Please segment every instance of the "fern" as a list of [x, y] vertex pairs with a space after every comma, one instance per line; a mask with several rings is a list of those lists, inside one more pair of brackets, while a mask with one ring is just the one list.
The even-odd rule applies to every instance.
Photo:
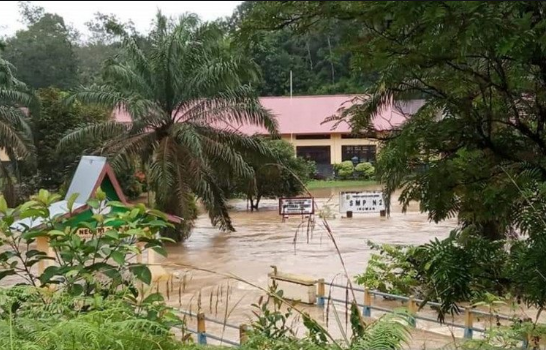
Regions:
[[2, 294], [5, 305], [14, 305], [18, 298], [30, 296], [16, 312], [3, 313], [0, 322], [0, 349], [21, 349], [44, 350], [64, 349], [77, 350], [131, 349], [135, 350], [156, 349], [168, 350], [181, 348], [182, 344], [174, 339], [169, 327], [159, 322], [145, 318], [145, 314], [140, 314], [124, 300], [104, 300], [100, 309], [95, 309], [88, 312], [73, 312], [74, 304], [86, 303], [84, 299], [74, 299], [64, 295], [55, 295], [45, 304], [34, 304], [34, 298], [39, 298], [39, 291], [27, 289], [30, 293], [26, 294], [19, 288], [15, 288], [15, 294], [4, 290]]
[[358, 350], [378, 349], [391, 350], [395, 350], [402, 349], [404, 345], [408, 344], [410, 337], [409, 327], [410, 321], [410, 316], [406, 314], [387, 314], [376, 321], [368, 325], [362, 334], [353, 344], [351, 349]]

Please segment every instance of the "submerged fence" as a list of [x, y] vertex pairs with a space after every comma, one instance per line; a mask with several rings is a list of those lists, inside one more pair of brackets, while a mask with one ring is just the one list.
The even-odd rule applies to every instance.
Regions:
[[[378, 296], [406, 303], [408, 311], [415, 320], [420, 320], [439, 324], [464, 330], [464, 338], [472, 339], [474, 332], [484, 333], [486, 330], [482, 328], [478, 328], [474, 326], [474, 322], [475, 316], [489, 317], [498, 320], [504, 320], [511, 321], [514, 317], [493, 313], [486, 312], [466, 307], [460, 309], [464, 309], [464, 323], [461, 324], [453, 322], [441, 322], [435, 318], [419, 315], [419, 306], [425, 304], [424, 300], [415, 298], [412, 296], [404, 296], [386, 293], [366, 288], [353, 287], [352, 290], [363, 294], [362, 303], [357, 302], [357, 305], [362, 308], [362, 313], [364, 317], [372, 317], [372, 311], [375, 310], [386, 313], [392, 313], [396, 310], [381, 307], [373, 304], [373, 297]], [[329, 299], [332, 302], [347, 304], [347, 300], [338, 299], [330, 296], [326, 296], [325, 290], [325, 286], [338, 289], [349, 290], [349, 286], [332, 283], [327, 283], [322, 279], [317, 280], [317, 306], [323, 307]], [[441, 303], [431, 302], [425, 303], [431, 307], [439, 307]]]
[[[393, 301], [399, 301], [406, 308], [414, 321], [412, 326], [416, 326], [419, 321], [431, 322], [440, 325], [464, 330], [463, 337], [467, 339], [472, 339], [475, 333], [485, 333], [486, 329], [474, 326], [475, 319], [480, 317], [494, 319], [498, 324], [500, 320], [513, 321], [514, 317], [475, 309], [468, 307], [460, 307], [464, 312], [463, 323], [445, 321], [441, 322], [436, 318], [430, 317], [430, 315], [423, 315], [423, 310], [419, 308], [424, 305], [425, 301], [411, 296], [396, 295], [366, 288], [355, 287], [334, 283], [329, 283], [322, 279], [312, 281], [312, 292], [316, 294], [316, 300], [314, 297], [312, 304], [324, 309], [328, 303], [335, 303], [342, 304], [348, 307], [354, 302], [348, 298], [344, 300], [332, 296], [332, 290], [343, 290], [348, 297], [349, 291], [361, 294], [361, 302], [356, 301], [356, 305], [361, 308], [363, 317], [373, 317], [374, 311], [385, 313], [395, 313], [399, 307], [391, 308], [380, 306], [378, 302], [374, 302], [375, 297], [380, 297]], [[199, 344], [207, 344], [208, 339], [215, 340], [223, 344], [234, 346], [239, 346], [247, 340], [247, 324], [236, 325], [224, 320], [220, 320], [208, 317], [200, 310], [196, 313], [178, 308], [179, 313], [192, 319], [192, 323], [186, 322], [185, 331], [196, 335], [196, 339]], [[278, 274], [275, 267], [274, 272], [268, 276], [273, 280], [278, 278], [286, 283], [305, 286], [306, 294], [309, 290], [309, 279], [287, 275]], [[233, 335], [230, 340], [223, 337], [226, 329], [238, 331], [238, 341], [233, 340]], [[207, 331], [207, 323], [223, 326], [221, 334]], [[169, 289], [169, 282], [167, 282], [167, 298], [174, 288], [171, 280]], [[440, 307], [439, 303], [433, 302], [425, 302], [429, 307]], [[330, 292], [326, 294], [326, 287], [330, 287]], [[181, 290], [177, 292], [180, 299]], [[523, 339], [524, 347], [527, 342]]]

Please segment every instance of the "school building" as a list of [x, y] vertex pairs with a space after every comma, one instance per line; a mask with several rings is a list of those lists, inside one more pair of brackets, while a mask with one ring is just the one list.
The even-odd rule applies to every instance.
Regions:
[[[275, 116], [278, 122], [279, 130], [279, 136], [293, 145], [298, 156], [312, 160], [316, 163], [318, 172], [324, 175], [330, 175], [332, 171], [332, 165], [344, 161], [351, 160], [356, 156], [360, 162], [375, 162], [378, 146], [378, 142], [373, 136], [369, 137], [352, 134], [350, 125], [344, 121], [334, 128], [334, 122], [323, 123], [326, 118], [339, 114], [340, 110], [362, 102], [357, 95], [321, 95], [323, 96], [260, 97], [261, 104]], [[398, 126], [410, 115], [423, 105], [423, 101], [416, 100], [408, 103], [393, 105], [383, 109], [373, 120], [374, 128], [377, 133], [384, 133]], [[266, 130], [252, 125], [243, 125], [241, 126], [230, 126], [246, 134], [253, 135], [267, 135]], [[130, 117], [123, 111], [115, 113], [116, 120], [123, 122], [130, 122]]]
[[[356, 156], [360, 162], [375, 162], [378, 148], [378, 142], [374, 135], [354, 135], [351, 131], [351, 126], [345, 122], [339, 123], [336, 127], [335, 122], [323, 123], [326, 118], [339, 114], [342, 109], [350, 107], [355, 103], [361, 103], [357, 95], [326, 95], [322, 96], [269, 97], [260, 98], [261, 104], [276, 116], [279, 126], [280, 137], [293, 145], [298, 156], [315, 161], [318, 172], [324, 175], [330, 175], [332, 171], [332, 165], [344, 161], [351, 160]], [[423, 101], [417, 100], [409, 103], [399, 104], [385, 108], [373, 119], [374, 128], [377, 133], [384, 133], [400, 125], [410, 115], [423, 105]], [[265, 134], [264, 130], [251, 126], [244, 126], [239, 129], [248, 134]]]

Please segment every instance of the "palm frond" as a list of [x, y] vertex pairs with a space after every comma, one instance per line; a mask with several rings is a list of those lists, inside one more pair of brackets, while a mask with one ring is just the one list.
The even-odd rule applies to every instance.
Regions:
[[278, 124], [276, 118], [260, 104], [258, 98], [253, 94], [247, 85], [235, 90], [231, 90], [221, 93], [214, 97], [197, 100], [193, 100], [177, 107], [176, 121], [183, 121], [202, 122], [209, 125], [215, 123], [220, 127], [224, 127], [228, 126], [235, 129], [245, 124], [254, 125], [265, 128], [270, 134], [275, 135], [278, 129]]
[[10, 107], [4, 106], [0, 106], [0, 120], [12, 125], [15, 128], [20, 130], [24, 133], [30, 138], [32, 131], [27, 121], [27, 118], [24, 112], [19, 108]]
[[0, 139], [3, 146], [12, 149], [15, 154], [18, 158], [26, 158], [32, 155], [34, 149], [30, 135], [26, 135], [22, 132], [13, 127], [13, 125], [5, 121], [0, 120]]
[[117, 86], [121, 89], [129, 89], [137, 91], [140, 95], [148, 97], [153, 97], [153, 90], [145, 76], [145, 75], [131, 67], [111, 59], [106, 62], [103, 69], [103, 74], [110, 84]]
[[89, 140], [109, 140], [121, 137], [130, 130], [130, 125], [119, 123], [115, 121], [108, 121], [106, 122], [87, 125], [76, 129], [70, 132], [59, 141], [57, 148], [59, 150], [71, 147], [75, 144], [79, 144]]
[[0, 103], [4, 104], [5, 103], [9, 102], [10, 105], [14, 105], [25, 106], [31, 105], [35, 102], [35, 98], [31, 95], [25, 92], [12, 89], [8, 88], [4, 88], [0, 87]]
[[227, 201], [224, 193], [218, 184], [217, 180], [208, 173], [202, 171], [200, 180], [195, 191], [195, 192], [202, 201], [209, 214], [211, 221], [214, 226], [218, 226], [221, 230], [230, 231], [235, 231], [230, 218], [227, 206]]

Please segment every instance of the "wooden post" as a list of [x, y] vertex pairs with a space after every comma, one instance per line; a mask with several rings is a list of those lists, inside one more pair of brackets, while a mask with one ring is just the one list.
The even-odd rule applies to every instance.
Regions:
[[464, 338], [471, 339], [473, 338], [473, 315], [470, 308], [466, 307], [465, 309], [464, 320], [464, 326], [465, 324], [464, 333]]
[[278, 272], [277, 267], [278, 266], [272, 265], [271, 266], [272, 270], [273, 268], [273, 275], [277, 275]]
[[372, 300], [370, 290], [367, 288], [365, 288], [364, 291], [363, 316], [366, 317], [371, 317], [371, 310]]
[[326, 306], [325, 305], [325, 283], [324, 279], [319, 279], [317, 282], [317, 306], [322, 307]]
[[137, 247], [141, 253], [137, 254], [136, 259], [138, 264], [142, 264], [142, 255], [143, 243], [139, 242], [136, 243]]
[[[49, 245], [49, 241], [48, 237], [45, 237], [41, 236], [43, 237], [37, 237], [36, 240], [37, 246], [37, 250], [46, 253], [47, 257], [52, 257], [53, 255], [51, 249]], [[49, 260], [40, 260], [37, 265], [38, 269], [38, 274], [41, 275], [49, 265]]]
[[248, 336], [247, 332], [248, 328], [247, 325], [243, 324], [241, 324], [239, 328], [239, 333], [240, 343], [241, 345], [247, 342], [248, 340]]
[[156, 252], [152, 249], [148, 249], [147, 252], [148, 255], [147, 264], [152, 265], [154, 265], [156, 262]]
[[204, 313], [199, 313], [197, 316], [197, 336], [198, 344], [205, 345], [207, 344], [206, 330], [205, 317]]
[[415, 317], [418, 309], [413, 295], [409, 297], [408, 304], [408, 311], [411, 317], [410, 321], [410, 325], [414, 327], [416, 326], [416, 321]]

